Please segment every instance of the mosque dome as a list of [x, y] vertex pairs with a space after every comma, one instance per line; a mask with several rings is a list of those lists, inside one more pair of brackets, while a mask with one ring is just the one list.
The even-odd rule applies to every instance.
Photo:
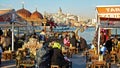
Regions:
[[24, 8], [17, 10], [17, 14], [24, 18], [27, 18], [31, 16], [31, 12]]
[[36, 11], [31, 14], [30, 18], [35, 19], [39, 19], [37, 18], [43, 19], [43, 17], [41, 13], [36, 10]]

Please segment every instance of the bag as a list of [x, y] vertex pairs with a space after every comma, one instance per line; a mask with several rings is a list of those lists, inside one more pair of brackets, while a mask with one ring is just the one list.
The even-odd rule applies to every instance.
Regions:
[[70, 43], [66, 43], [65, 45], [69, 47], [70, 47]]
[[45, 41], [45, 36], [44, 35], [40, 35], [39, 39], [42, 41]]

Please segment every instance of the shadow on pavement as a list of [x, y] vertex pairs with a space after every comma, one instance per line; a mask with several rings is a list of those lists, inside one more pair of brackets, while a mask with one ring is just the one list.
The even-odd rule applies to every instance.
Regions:
[[15, 60], [2, 60], [1, 67], [0, 68], [16, 68], [15, 62], [16, 64]]

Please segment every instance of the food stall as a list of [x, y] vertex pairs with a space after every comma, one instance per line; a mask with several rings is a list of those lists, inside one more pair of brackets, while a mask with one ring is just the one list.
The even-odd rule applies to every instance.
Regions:
[[[14, 34], [15, 28], [16, 27], [26, 27], [27, 26], [27, 22], [25, 22], [25, 20], [18, 15], [15, 10], [16, 9], [0, 9], [0, 27], [3, 28], [11, 28], [12, 32], [12, 51], [14, 51], [14, 43], [15, 39], [14, 41], [14, 36], [15, 32]], [[19, 33], [19, 30], [18, 31]]]
[[110, 37], [114, 36], [112, 35], [116, 35], [120, 36], [120, 5], [105, 5], [101, 6], [96, 6], [97, 14], [96, 18], [97, 16], [97, 20], [98, 26], [97, 24], [98, 32], [98, 40], [97, 41], [98, 45], [97, 50], [98, 48], [98, 54], [100, 50], [100, 47], [101, 43], [100, 45], [101, 39], [100, 40], [101, 36], [101, 33], [103, 30], [104, 34], [105, 36], [106, 34], [105, 38], [106, 40], [105, 41]]
[[[14, 54], [15, 48], [13, 47], [15, 47], [14, 43], [15, 39], [14, 41], [14, 36], [15, 32], [14, 34], [15, 27], [26, 27], [26, 23], [27, 24], [23, 18], [22, 18], [18, 15], [17, 14], [15, 10], [13, 9], [0, 9], [0, 27], [3, 31], [5, 27], [6, 28], [11, 28], [12, 32], [12, 36], [11, 34], [12, 38], [12, 39], [11, 43], [12, 45], [11, 50], [9, 47], [9, 50], [4, 51], [2, 54], [3, 57], [2, 58], [6, 60], [11, 59], [13, 59], [15, 56], [15, 52]], [[2, 44], [5, 44], [7, 47], [7, 44], [10, 42], [6, 41], [7, 39], [8, 41], [9, 37], [1, 36], [2, 41], [1, 39], [2, 42], [3, 40]]]
[[[96, 31], [95, 42], [97, 42], [97, 45], [95, 49], [94, 47], [92, 54], [90, 54], [90, 50], [88, 51], [89, 55], [88, 58], [90, 55], [91, 61], [88, 63], [87, 64], [88, 67], [89, 65], [93, 68], [94, 66], [94, 68], [98, 67], [99, 68], [103, 67], [105, 68], [109, 68], [111, 63], [112, 63], [112, 60], [115, 64], [114, 60], [115, 62], [115, 54], [116, 53], [112, 54], [111, 53], [113, 50], [112, 48], [112, 51], [110, 53], [109, 57], [106, 58], [110, 60], [109, 62], [105, 60], [107, 59], [105, 59], [107, 54], [107, 53], [103, 55], [102, 53], [101, 55], [100, 48], [101, 47], [103, 46], [100, 46], [105, 44], [103, 43], [107, 43], [105, 42], [113, 37], [115, 36], [113, 35], [118, 35], [119, 37], [120, 33], [119, 34], [120, 30], [119, 32], [120, 28], [120, 5], [103, 5], [101, 6], [96, 6], [96, 12], [97, 10], [96, 18], [97, 16], [96, 20], [97, 18], [97, 23], [96, 27], [97, 27]], [[97, 51], [97, 54], [95, 54], [95, 51]], [[97, 57], [96, 58], [96, 59], [93, 58]]]

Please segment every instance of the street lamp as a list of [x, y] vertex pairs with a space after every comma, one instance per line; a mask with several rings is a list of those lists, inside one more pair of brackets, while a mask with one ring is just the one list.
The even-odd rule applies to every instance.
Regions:
[[33, 33], [34, 31], [34, 21], [31, 21], [32, 29], [33, 27]]
[[46, 31], [46, 26], [47, 20], [44, 16], [43, 22], [44, 28], [45, 33]]

